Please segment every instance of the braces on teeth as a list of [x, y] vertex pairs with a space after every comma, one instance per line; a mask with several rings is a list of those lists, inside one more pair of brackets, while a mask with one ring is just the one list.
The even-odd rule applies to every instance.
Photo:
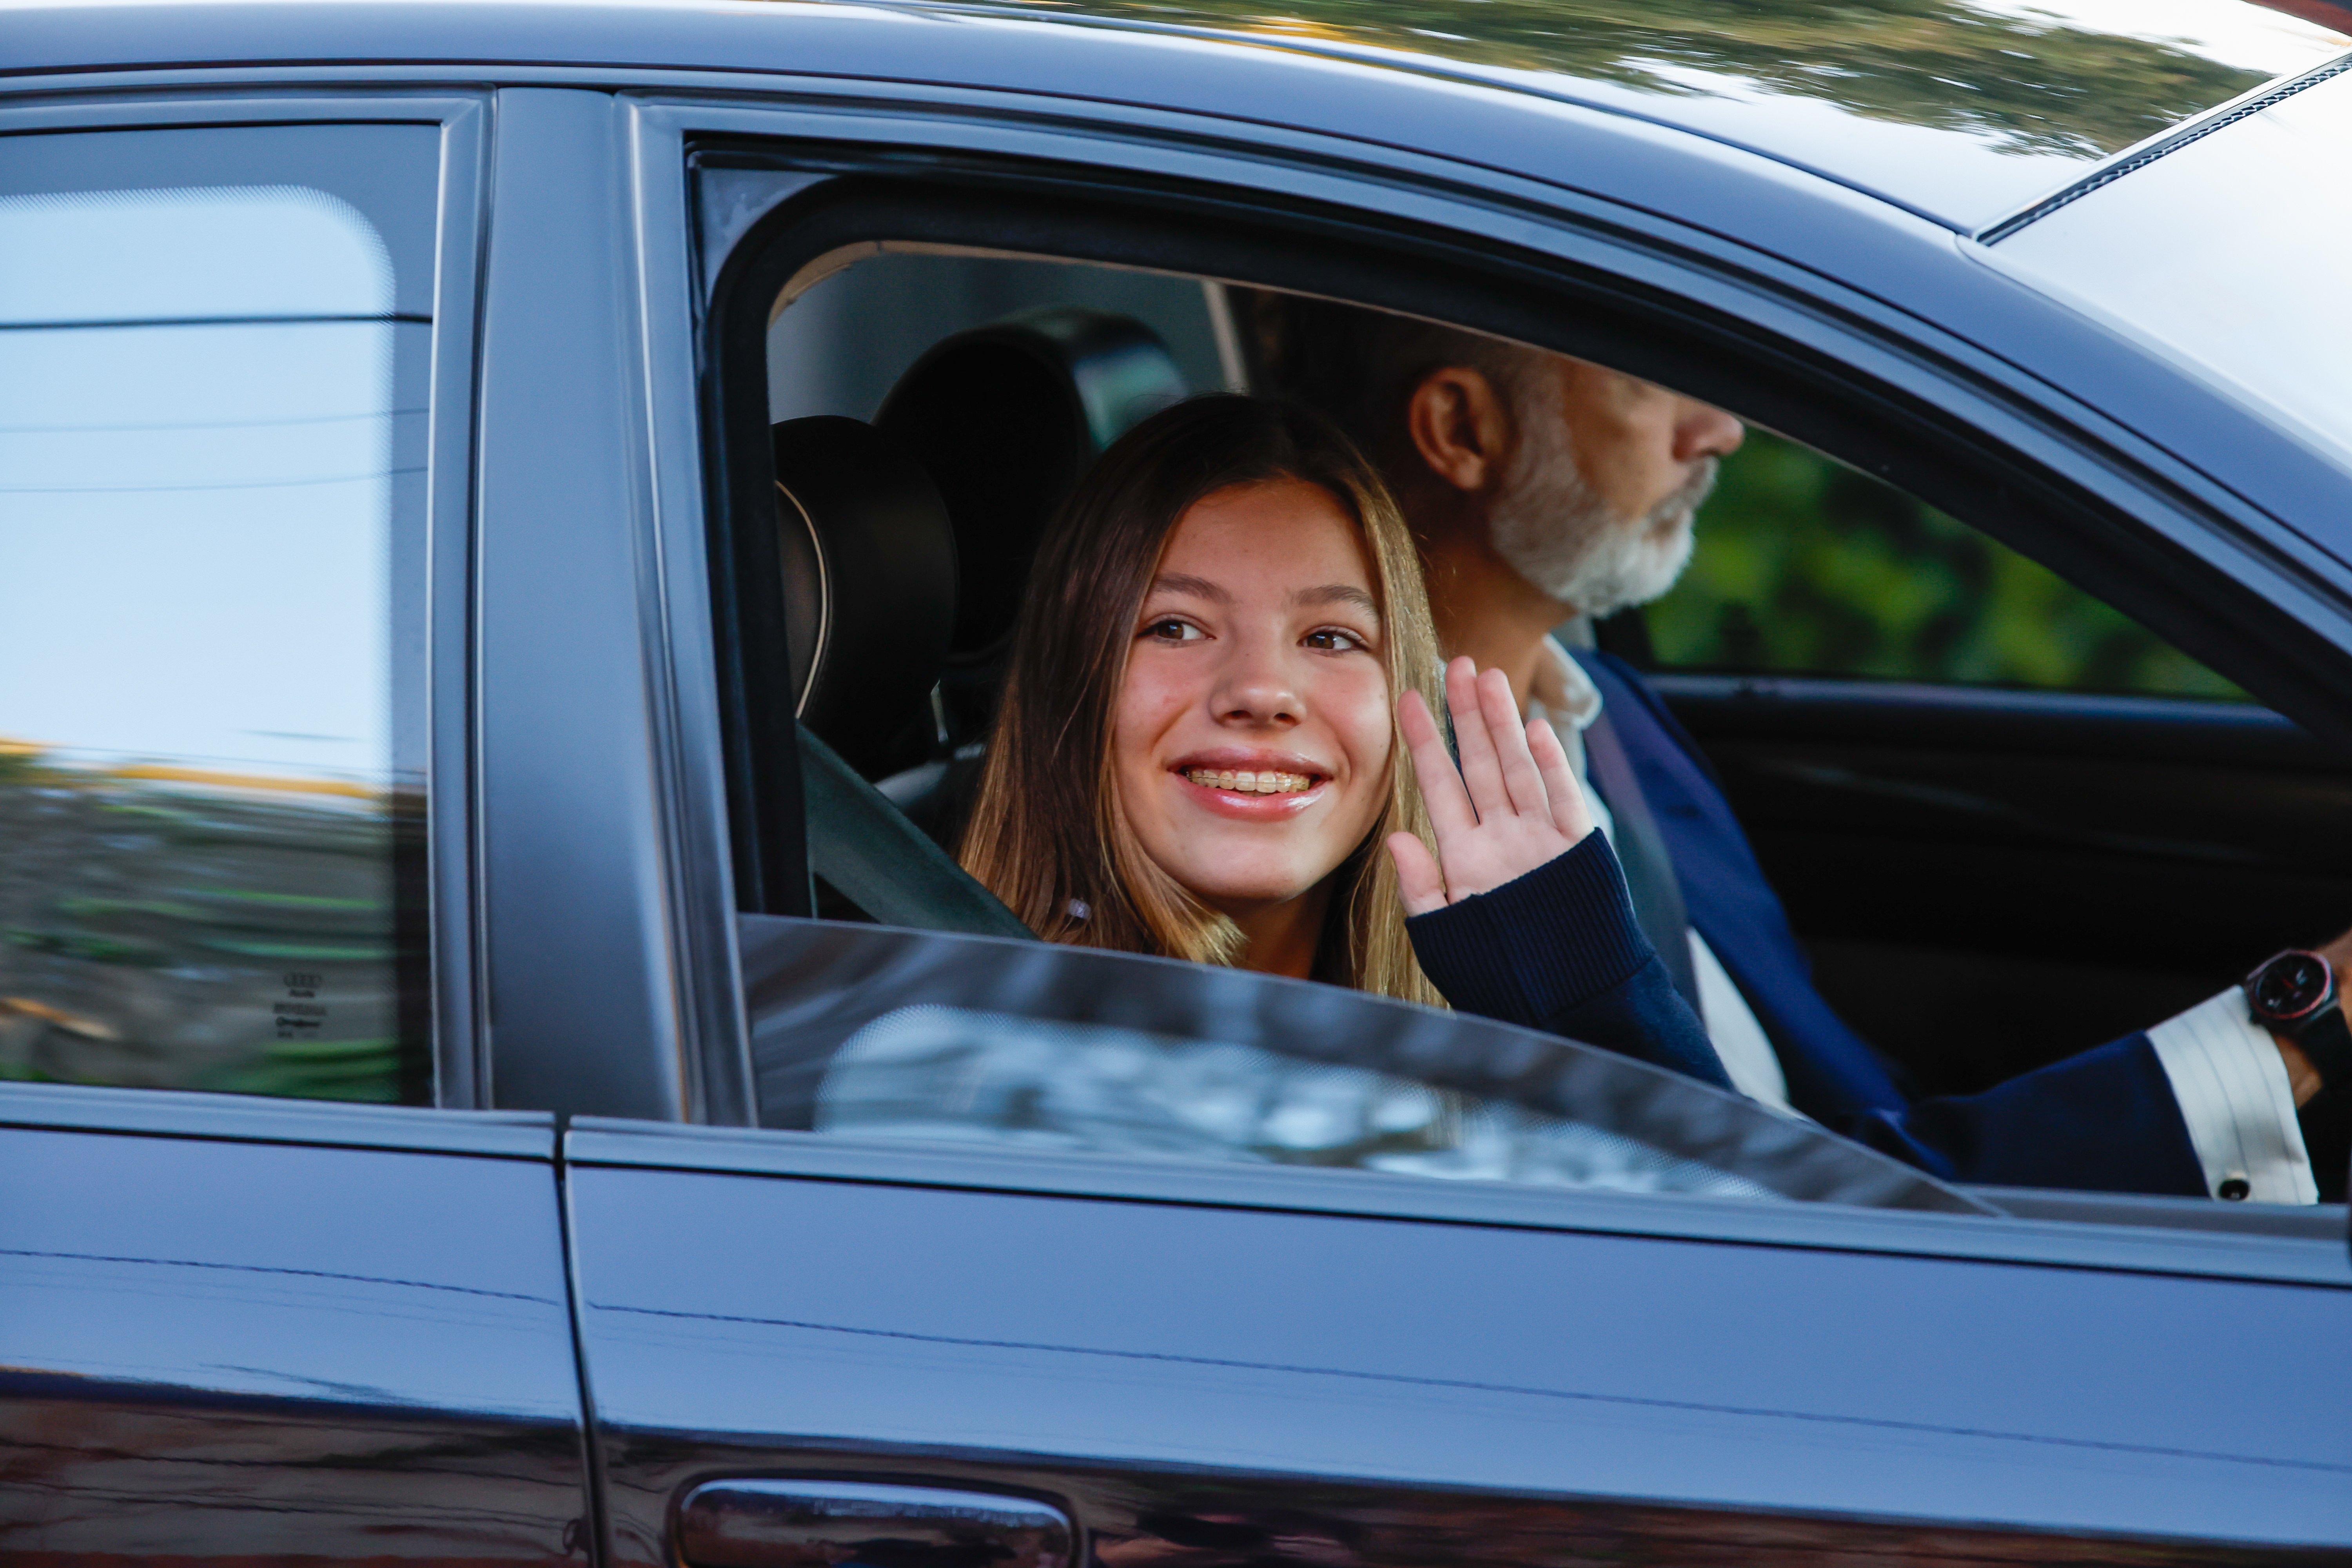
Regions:
[[1195, 769], [1186, 772], [1187, 780], [1203, 787], [1267, 795], [1302, 793], [1312, 787], [1312, 780], [1306, 775], [1270, 770], [1261, 772]]

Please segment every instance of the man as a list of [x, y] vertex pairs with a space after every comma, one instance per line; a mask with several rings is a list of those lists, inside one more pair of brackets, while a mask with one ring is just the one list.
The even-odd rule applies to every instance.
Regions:
[[[1750, 1097], [1791, 1109], [1942, 1176], [1970, 1183], [2181, 1194], [2307, 1204], [2318, 1196], [2300, 1110], [2318, 1116], [2311, 1142], [2336, 1152], [2352, 1084], [2313, 1107], [2325, 1081], [2298, 1040], [2256, 1023], [2238, 986], [2143, 1033], [2101, 1046], [1972, 1096], [1910, 1102], [1883, 1061], [1817, 994], [1786, 917], [1696, 746], [1633, 667], [1590, 650], [1567, 651], [1553, 630], [1664, 595], [1690, 557], [1694, 513], [1744, 429], [1725, 412], [1598, 365], [1399, 316], [1264, 295], [1253, 306], [1260, 370], [1271, 386], [1318, 405], [1349, 429], [1387, 475], [1422, 546], [1444, 649], [1504, 670], [1525, 710], [1547, 715], [1568, 739], [1625, 867], [1643, 926], [1697, 1008], [1734, 1083]], [[2352, 952], [2350, 933], [2325, 951], [2340, 984]], [[2341, 1027], [2303, 1037], [2334, 1063]]]

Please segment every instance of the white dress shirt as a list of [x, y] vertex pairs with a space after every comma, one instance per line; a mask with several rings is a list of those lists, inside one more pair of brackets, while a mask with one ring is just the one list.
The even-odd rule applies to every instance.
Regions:
[[[2235, 986], [2147, 1030], [2179, 1109], [2211, 1195], [2230, 1192], [2252, 1202], [2313, 1204], [2318, 1197], [2283, 1058], [2271, 1036], [2250, 1019], [2242, 990]], [[1700, 1017], [1735, 1088], [1750, 1098], [1790, 1111], [1785, 1073], [1759, 1019], [1695, 926], [1688, 932]], [[1602, 699], [1588, 676], [1557, 643], [1546, 640], [1547, 658], [1530, 685], [1528, 716], [1548, 718], [1567, 749], [1598, 826], [1614, 843], [1612, 815], [1587, 778], [1581, 731], [1600, 715]]]

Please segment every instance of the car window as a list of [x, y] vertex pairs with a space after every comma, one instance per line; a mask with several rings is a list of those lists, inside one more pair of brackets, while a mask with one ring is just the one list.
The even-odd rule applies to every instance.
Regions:
[[1756, 1202], [1813, 1201], [1984, 1213], [1976, 1202], [1902, 1165], [1777, 1111], [1590, 1046], [1324, 984], [1092, 949], [745, 915], [741, 934], [761, 1123], [845, 1137], [1490, 1181], [1586, 1191], [1686, 1194]]
[[1662, 670], [1865, 679], [1952, 685], [2243, 700], [2243, 692], [2116, 609], [1990, 537], [1881, 481], [1769, 431], [1750, 427], [1739, 449], [1723, 460], [1716, 490], [1701, 510], [1690, 563], [1673, 591], [1612, 631], [1634, 634], [1634, 653]]
[[[807, 771], [819, 921], [744, 915], [741, 937], [761, 1122], [845, 1138], [1381, 1173], [1617, 1192], [1675, 1193], [1759, 1202], [1812, 1199], [1965, 1208], [1969, 1201], [1801, 1122], [1591, 1048], [1320, 984], [1080, 948], [886, 929], [932, 911], [862, 879], [836, 840], [857, 830], [836, 818], [838, 782]], [[1122, 430], [1172, 401], [1246, 381], [1232, 300], [1213, 283], [1005, 256], [886, 254], [827, 274], [778, 312], [768, 333], [769, 412], [777, 427], [779, 479], [793, 493], [833, 488], [803, 481], [870, 428], [886, 439], [870, 456], [876, 467], [914, 453], [954, 519], [959, 600], [934, 689], [897, 693], [907, 718], [877, 727], [861, 722], [889, 689], [862, 658], [850, 708], [827, 708], [825, 654], [807, 655], [803, 761], [856, 774], [951, 850], [970, 765], [981, 754], [1030, 542], [1059, 496], [1017, 481], [1049, 468], [1061, 487]], [[803, 606], [833, 638], [855, 634], [843, 579], [864, 570], [898, 574], [904, 563], [860, 568], [836, 537], [820, 541], [799, 569], [835, 596]], [[818, 527], [816, 494], [786, 524]], [[986, 576], [987, 552], [1002, 549], [1011, 570]], [[1076, 452], [1039, 438], [1040, 429], [1064, 432]]]
[[[717, 343], [765, 342], [759, 375], [725, 372], [735, 454], [762, 447], [761, 507], [727, 500], [712, 537], [724, 560], [720, 693], [744, 763], [730, 808], [760, 1121], [866, 1143], [960, 1145], [1768, 1200], [1826, 1192], [1784, 1178], [1768, 1147], [1803, 1161], [1890, 1156], [1982, 1186], [2191, 1191], [2179, 1168], [2094, 1169], [2090, 1125], [2044, 1163], [1958, 1146], [1928, 1101], [2008, 1083], [2145, 1032], [2173, 1085], [2201, 1070], [2188, 1056], [2251, 963], [2338, 930], [2352, 894], [2332, 879], [2293, 904], [2265, 878], [2267, 830], [2319, 830], [2341, 801], [2340, 764], [2156, 634], [1975, 528], [1824, 454], [1607, 364], [1507, 349], [1490, 372], [1510, 398], [1582, 399], [1539, 451], [1560, 454], [1592, 408], [1630, 409], [1613, 452], [1630, 461], [1664, 430], [1702, 440], [1721, 460], [1645, 506], [1697, 506], [1694, 556], [1617, 558], [1664, 596], [1601, 623], [1595, 654], [1569, 625], [1526, 696], [1565, 721], [1653, 952], [1689, 959], [1678, 985], [1739, 1096], [1633, 1093], [1654, 1069], [1583, 1045], [1410, 1002], [1410, 983], [1362, 991], [1147, 955], [1192, 950], [1107, 934], [1087, 898], [1030, 887], [972, 847], [1023, 808], [1003, 770], [978, 806], [1021, 610], [1045, 591], [1034, 552], [1063, 500], [1118, 434], [1172, 404], [1233, 388], [1318, 407], [1402, 485], [1417, 475], [1374, 410], [1437, 366], [1488, 364], [1475, 335], [1302, 292], [935, 244], [839, 246], [775, 268]], [[2115, 1157], [2199, 1163], [2210, 1194], [2305, 1203], [2328, 1149], [2301, 1144], [2269, 1109], [2259, 1131], [2294, 1143], [2255, 1189], [2221, 1138], [2128, 1125]], [[1632, 468], [1584, 469], [1512, 481], [1570, 531]], [[2142, 809], [2159, 826], [2194, 819], [2211, 844], [2118, 822]], [[2191, 808], [2200, 790], [2266, 805], [2250, 814]], [[1510, 565], [1527, 582], [1555, 567], [1522, 540]], [[2276, 1047], [2230, 1037], [2257, 1073]], [[1805, 676], [1761, 693], [1727, 676]], [[791, 785], [767, 760], [792, 736]], [[1758, 1138], [1719, 1142], [1727, 1114]], [[2070, 1067], [2022, 1092], [2056, 1094]]]
[[429, 1044], [422, 1030], [420, 689], [424, 411], [438, 133], [424, 127], [340, 127], [16, 137], [0, 177], [0, 1077], [387, 1101], [430, 1100]]

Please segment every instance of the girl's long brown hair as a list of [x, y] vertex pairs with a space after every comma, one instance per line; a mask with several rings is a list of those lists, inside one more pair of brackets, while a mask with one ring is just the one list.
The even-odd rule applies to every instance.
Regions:
[[[1381, 620], [1381, 651], [1391, 700], [1414, 688], [1441, 713], [1436, 645], [1419, 561], [1403, 519], [1375, 472], [1335, 426], [1307, 410], [1231, 395], [1191, 399], [1143, 422], [1114, 444], [1092, 468], [1041, 541], [980, 786], [958, 854], [963, 866], [1047, 940], [1209, 963], [1233, 963], [1244, 944], [1238, 928], [1187, 892], [1144, 854], [1121, 809], [1111, 748], [1115, 711], [1143, 599], [1173, 527], [1196, 501], [1232, 486], [1290, 478], [1327, 489], [1360, 526]], [[1392, 742], [1381, 817], [1341, 868], [1316, 967], [1318, 977], [1392, 996], [1443, 1005], [1412, 956], [1393, 863], [1381, 842], [1393, 830], [1433, 837], [1412, 770]]]

